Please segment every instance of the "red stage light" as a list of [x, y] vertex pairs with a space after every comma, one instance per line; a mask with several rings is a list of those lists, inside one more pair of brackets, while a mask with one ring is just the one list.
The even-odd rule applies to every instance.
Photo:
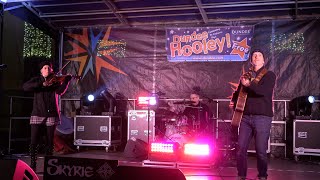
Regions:
[[157, 101], [155, 96], [154, 98], [153, 96], [151, 97], [138, 97], [138, 105], [141, 106], [156, 105]]
[[209, 156], [210, 154], [210, 146], [207, 144], [185, 144], [184, 147], [184, 154], [186, 155], [203, 156]]
[[209, 143], [188, 143], [184, 145], [183, 149], [183, 153], [181, 157], [181, 161], [184, 162], [201, 163], [207, 163], [211, 164], [215, 159], [214, 153], [215, 151], [214, 146], [213, 146]]
[[150, 149], [151, 153], [159, 152], [162, 153], [174, 153], [174, 144], [172, 143], [151, 143], [151, 147]]
[[149, 150], [149, 154], [148, 156], [150, 161], [171, 161], [173, 162], [177, 160], [179, 155], [178, 152], [179, 144], [175, 142], [152, 142], [150, 145]]

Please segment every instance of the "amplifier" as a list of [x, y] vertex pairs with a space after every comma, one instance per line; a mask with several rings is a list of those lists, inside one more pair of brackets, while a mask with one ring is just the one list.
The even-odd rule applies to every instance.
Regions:
[[129, 110], [128, 113], [128, 140], [132, 138], [139, 139], [147, 143], [148, 143], [148, 133], [149, 135], [149, 141], [153, 141], [154, 140], [155, 132], [155, 112], [152, 110]]
[[108, 147], [112, 145], [120, 144], [122, 135], [121, 130], [121, 117], [117, 116], [76, 116], [74, 122], [74, 145], [79, 146], [101, 146]]
[[320, 120], [294, 120], [293, 127], [293, 154], [298, 155], [311, 155], [320, 156], [320, 143], [319, 139], [320, 133], [319, 128], [320, 130]]

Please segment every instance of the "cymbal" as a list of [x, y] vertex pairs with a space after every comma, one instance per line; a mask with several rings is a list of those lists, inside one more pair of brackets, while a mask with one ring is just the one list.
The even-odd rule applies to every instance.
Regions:
[[163, 109], [160, 109], [156, 110], [156, 116], [175, 116], [176, 114], [176, 113], [169, 110]]
[[197, 109], [202, 109], [202, 107], [196, 106], [197, 107], [193, 106], [184, 106], [187, 107]]
[[173, 117], [171, 118], [161, 118], [161, 121], [169, 122], [173, 122], [177, 121], [177, 118]]
[[169, 110], [171, 108], [169, 107], [158, 107], [159, 110]]
[[192, 101], [179, 101], [177, 102], [173, 102], [173, 104], [191, 104], [195, 102]]
[[169, 107], [168, 103], [163, 101], [159, 101], [158, 106], [159, 107], [164, 107], [162, 108], [166, 107]]

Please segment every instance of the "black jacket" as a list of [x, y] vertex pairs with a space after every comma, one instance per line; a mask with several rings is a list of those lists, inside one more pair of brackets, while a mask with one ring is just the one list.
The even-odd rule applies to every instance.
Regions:
[[[268, 71], [261, 79], [257, 84], [253, 82], [252, 81], [249, 87], [244, 87], [244, 90], [249, 93], [248, 94], [244, 112], [245, 115], [263, 115], [271, 117], [273, 116], [272, 102], [273, 94], [273, 89], [275, 85], [276, 76], [272, 71]], [[238, 97], [239, 91], [242, 85], [240, 82], [240, 84], [232, 99], [232, 101], [236, 103], [236, 101]], [[255, 74], [256, 76], [261, 72], [263, 68], [260, 68]]]
[[43, 82], [45, 81], [44, 77], [41, 76], [32, 78], [28, 81], [23, 84], [23, 89], [26, 91], [33, 91], [34, 93], [33, 107], [32, 116], [47, 117], [58, 117], [59, 115], [58, 99], [58, 95], [63, 95], [66, 90], [68, 86], [70, 79], [66, 78], [64, 82], [60, 84], [61, 83], [56, 83], [50, 86], [45, 87], [43, 86]]

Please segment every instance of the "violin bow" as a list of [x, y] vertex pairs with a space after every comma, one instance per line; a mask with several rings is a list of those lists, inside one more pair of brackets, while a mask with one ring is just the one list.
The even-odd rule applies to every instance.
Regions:
[[56, 74], [57, 76], [60, 72], [61, 74], [61, 71], [72, 61], [68, 61]]

